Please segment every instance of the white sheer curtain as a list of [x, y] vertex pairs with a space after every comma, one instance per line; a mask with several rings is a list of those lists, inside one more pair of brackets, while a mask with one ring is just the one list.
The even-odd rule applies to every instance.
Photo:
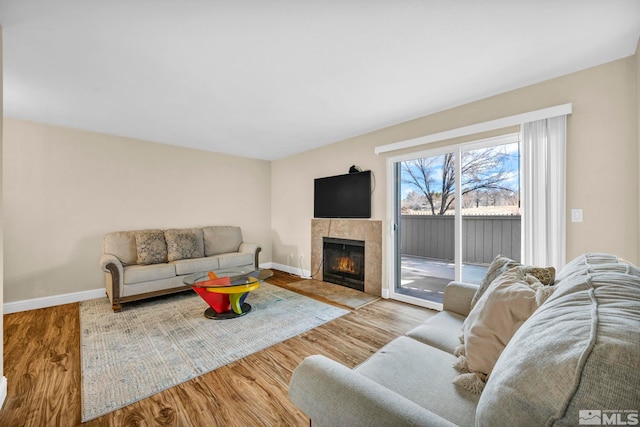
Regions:
[[566, 154], [566, 115], [561, 116], [525, 123], [522, 128], [523, 138], [522, 168], [523, 172], [523, 252], [523, 262], [528, 265], [553, 266], [558, 270], [565, 265], [566, 241], [565, 162]]

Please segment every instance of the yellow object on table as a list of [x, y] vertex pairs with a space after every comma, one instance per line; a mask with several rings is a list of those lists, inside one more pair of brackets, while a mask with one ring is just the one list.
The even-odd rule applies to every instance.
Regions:
[[[229, 302], [233, 311], [237, 314], [242, 314], [242, 306], [243, 296], [252, 291], [258, 288], [260, 284], [259, 280], [253, 277], [247, 277], [247, 283], [233, 286], [221, 287], [210, 287], [206, 288], [206, 291], [219, 294], [229, 294]], [[212, 280], [218, 277], [213, 273], [209, 271], [209, 278]]]

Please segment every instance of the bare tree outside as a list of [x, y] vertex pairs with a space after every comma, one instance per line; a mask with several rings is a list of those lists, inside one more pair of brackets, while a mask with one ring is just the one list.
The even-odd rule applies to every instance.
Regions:
[[[512, 154], [513, 146], [505, 145], [499, 145], [486, 148], [467, 151], [463, 152], [461, 164], [462, 168], [462, 193], [463, 199], [459, 207], [482, 206], [491, 206], [500, 203], [506, 203], [519, 205], [519, 185], [513, 177], [517, 177], [517, 154]], [[411, 196], [411, 204], [415, 205], [420, 199], [424, 200], [425, 208], [429, 210], [432, 215], [444, 215], [455, 206], [455, 161], [453, 153], [448, 153], [441, 156], [423, 158], [402, 162], [401, 168], [402, 174], [401, 182], [407, 184], [415, 191], [410, 192]]]

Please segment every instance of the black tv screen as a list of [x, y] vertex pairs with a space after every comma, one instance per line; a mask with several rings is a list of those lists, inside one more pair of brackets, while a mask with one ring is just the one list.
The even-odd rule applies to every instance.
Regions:
[[371, 218], [371, 172], [369, 171], [341, 175], [314, 179], [314, 218]]

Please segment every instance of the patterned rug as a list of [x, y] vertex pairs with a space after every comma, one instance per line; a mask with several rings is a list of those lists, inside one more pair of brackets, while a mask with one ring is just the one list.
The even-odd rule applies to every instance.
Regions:
[[241, 317], [228, 320], [213, 320], [203, 317], [207, 304], [194, 293], [187, 292], [124, 305], [121, 313], [113, 313], [108, 299], [103, 298], [80, 302], [82, 373], [82, 421], [88, 421], [276, 344], [348, 313], [344, 310], [264, 282], [258, 289], [250, 293], [246, 300], [252, 307], [251, 312]]

